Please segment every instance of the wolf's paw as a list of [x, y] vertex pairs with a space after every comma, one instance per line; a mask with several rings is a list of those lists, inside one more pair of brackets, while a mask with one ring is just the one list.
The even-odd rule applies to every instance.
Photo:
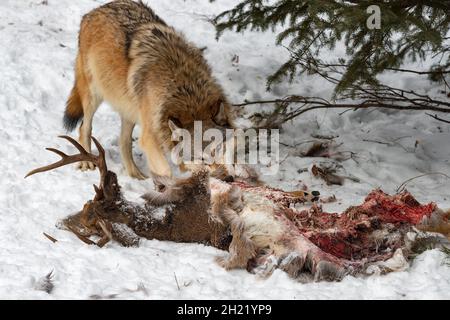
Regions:
[[91, 170], [95, 170], [96, 167], [94, 163], [85, 161], [78, 163], [78, 169], [84, 172], [87, 171]]
[[139, 180], [144, 180], [148, 178], [147, 176], [143, 174], [140, 170], [136, 168], [137, 169], [128, 171], [128, 175], [133, 178]]
[[130, 174], [131, 177], [136, 179], [139, 180], [145, 180], [149, 177], [140, 172], [136, 172], [138, 173], [134, 173]]

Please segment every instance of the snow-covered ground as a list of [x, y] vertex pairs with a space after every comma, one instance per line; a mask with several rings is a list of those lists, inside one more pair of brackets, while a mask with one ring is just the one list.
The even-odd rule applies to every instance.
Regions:
[[[77, 46], [77, 32], [82, 15], [105, 1], [83, 0], [48, 0], [48, 6], [41, 0], [1, 0], [0, 6], [0, 162], [0, 298], [15, 299], [83, 299], [108, 296], [129, 299], [343, 299], [377, 299], [450, 298], [450, 268], [443, 263], [444, 255], [439, 250], [428, 251], [418, 257], [407, 271], [366, 278], [347, 277], [342, 282], [301, 284], [288, 278], [282, 271], [276, 271], [268, 280], [262, 280], [244, 271], [225, 271], [215, 264], [214, 257], [223, 253], [215, 249], [196, 244], [178, 244], [156, 241], [142, 241], [140, 248], [126, 249], [112, 243], [103, 249], [82, 244], [74, 235], [56, 228], [55, 222], [78, 210], [93, 194], [92, 184], [98, 181], [98, 172], [83, 173], [68, 167], [24, 180], [24, 175], [31, 169], [56, 160], [43, 148], [50, 146], [72, 151], [65, 143], [55, 137], [63, 133], [62, 118], [65, 102], [73, 82], [73, 67]], [[308, 114], [285, 127], [280, 137], [285, 144], [295, 145], [310, 140], [312, 134], [335, 135], [339, 151], [354, 152], [355, 158], [341, 162], [346, 172], [360, 179], [361, 183], [347, 181], [343, 187], [329, 187], [306, 172], [297, 173], [298, 169], [310, 168], [313, 163], [331, 161], [326, 159], [300, 158], [295, 148], [284, 148], [279, 176], [267, 178], [269, 184], [293, 190], [305, 184], [325, 195], [335, 194], [340, 201], [324, 206], [327, 211], [341, 210], [350, 205], [360, 203], [368, 192], [379, 186], [392, 194], [404, 180], [426, 173], [435, 172], [450, 173], [450, 126], [436, 121], [419, 113], [397, 113], [370, 110], [354, 112], [321, 111]], [[232, 6], [237, 0], [222, 0], [211, 3], [206, 0], [147, 0], [149, 4], [169, 23], [181, 30], [196, 44], [207, 47], [206, 56], [233, 103], [249, 99], [281, 97], [290, 93], [320, 96], [329, 96], [331, 87], [317, 79], [303, 79], [291, 85], [277, 85], [272, 92], [266, 92], [264, 78], [275, 70], [286, 57], [284, 49], [273, 46], [275, 34], [271, 33], [226, 33], [217, 43], [214, 30], [205, 18]], [[118, 146], [118, 116], [105, 105], [97, 112], [94, 123], [94, 134], [106, 147], [109, 167], [117, 172], [126, 196], [137, 201], [140, 195], [153, 186], [150, 181], [137, 181], [127, 177], [122, 168]], [[435, 201], [443, 208], [450, 208], [450, 181], [441, 175], [430, 175], [414, 181], [407, 187], [422, 202]], [[398, 76], [387, 79], [399, 87], [407, 84], [426, 90], [433, 89], [428, 83], [413, 76]], [[36, 290], [36, 282], [53, 269], [55, 288], [51, 294]], [[133, 153], [141, 167], [145, 169], [145, 158], [136, 146]], [[43, 236], [44, 231], [59, 240], [55, 245]], [[239, 56], [239, 63], [232, 62], [234, 55]], [[368, 139], [387, 143], [364, 142]]]

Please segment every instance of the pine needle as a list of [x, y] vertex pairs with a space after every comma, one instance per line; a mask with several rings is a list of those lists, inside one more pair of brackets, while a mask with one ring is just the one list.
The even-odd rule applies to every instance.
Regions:
[[174, 276], [178, 290], [180, 291], [181, 290], [179, 285], [177, 277], [175, 272], [174, 271]]
[[54, 243], [56, 243], [58, 240], [49, 235], [44, 232], [43, 235], [47, 238]]

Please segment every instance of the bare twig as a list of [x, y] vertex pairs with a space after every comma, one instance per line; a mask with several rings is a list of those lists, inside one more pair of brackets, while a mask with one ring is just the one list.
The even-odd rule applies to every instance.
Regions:
[[370, 139], [363, 139], [364, 142], [368, 142], [380, 144], [385, 145], [391, 146], [392, 145], [391, 143], [379, 141]]
[[341, 116], [345, 114], [350, 111], [351, 111], [355, 110], [350, 108], [346, 110], [344, 110], [344, 111], [339, 113], [339, 116]]
[[[346, 161], [351, 159], [352, 160], [356, 163], [359, 164], [359, 161], [356, 159], [359, 158], [359, 157], [357, 153], [352, 151], [339, 151], [335, 153], [329, 155], [330, 158], [333, 158], [339, 161]], [[350, 155], [349, 156], [345, 158], [340, 156], [344, 155], [346, 154]]]
[[450, 120], [446, 120], [437, 116], [438, 115], [434, 115], [427, 113], [425, 113], [429, 116], [435, 119], [436, 120], [441, 121], [439, 122], [443, 122], [445, 123], [450, 124]]
[[406, 186], [411, 182], [415, 180], [426, 176], [435, 175], [440, 175], [445, 177], [450, 180], [450, 176], [440, 172], [430, 172], [432, 173], [428, 173], [420, 175], [417, 176], [409, 179], [404, 182], [397, 188], [396, 192], [399, 193], [405, 190]]
[[408, 138], [412, 138], [412, 136], [402, 136], [397, 138], [396, 138], [392, 141], [394, 142], [398, 142], [400, 140]]
[[[283, 99], [252, 101], [248, 101], [238, 104], [234, 104], [235, 107], [241, 107], [250, 105], [265, 104], [272, 104], [277, 106], [279, 116], [282, 117], [281, 122], [285, 122], [293, 119], [309, 111], [320, 109], [351, 109], [353, 110], [377, 108], [403, 111], [430, 111], [446, 113], [450, 113], [450, 103], [444, 101], [432, 99], [433, 98], [413, 92], [399, 89], [387, 88], [383, 88], [378, 91], [367, 89], [351, 97], [350, 95], [343, 97], [347, 99], [354, 98], [364, 100], [359, 103], [334, 103], [321, 98], [314, 97], [294, 96], [289, 96]], [[293, 104], [299, 105], [288, 112], [284, 112]]]
[[396, 139], [395, 139], [388, 142], [375, 140], [371, 139], [363, 139], [364, 142], [368, 142], [375, 143], [392, 147], [394, 146], [398, 146], [404, 150], [406, 152], [411, 153], [415, 151], [413, 150], [408, 150], [408, 148], [407, 148], [397, 141], [408, 137], [401, 137]]
[[333, 139], [339, 138], [339, 136], [325, 135], [315, 134], [311, 134], [311, 138], [312, 137], [316, 139], [327, 140], [335, 140]]
[[294, 144], [296, 145], [291, 145], [286, 143], [280, 142], [280, 144], [286, 147], [293, 148], [295, 148], [301, 145], [309, 143], [318, 142], [315, 140], [306, 140], [301, 142]]

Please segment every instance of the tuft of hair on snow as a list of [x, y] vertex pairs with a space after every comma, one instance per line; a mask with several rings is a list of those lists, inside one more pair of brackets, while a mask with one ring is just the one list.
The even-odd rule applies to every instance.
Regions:
[[53, 281], [54, 277], [53, 270], [50, 272], [45, 276], [41, 278], [37, 281], [34, 284], [34, 289], [38, 291], [43, 291], [49, 294], [51, 294], [54, 288], [54, 284]]

